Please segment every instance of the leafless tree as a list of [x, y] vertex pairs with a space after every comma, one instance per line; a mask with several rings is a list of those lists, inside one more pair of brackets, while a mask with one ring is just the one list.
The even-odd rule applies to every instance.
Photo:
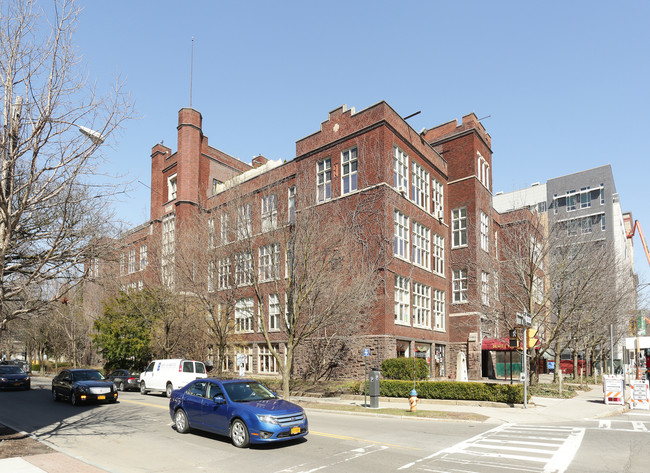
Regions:
[[[103, 98], [88, 85], [73, 43], [73, 35], [80, 13], [73, 0], [57, 0], [47, 16], [34, 0], [8, 0], [0, 8], [0, 74], [1, 102], [0, 157], [2, 164], [0, 183], [0, 309], [2, 325], [23, 314], [33, 313], [77, 284], [83, 271], [83, 261], [93, 238], [109, 231], [108, 224], [112, 219], [107, 201], [122, 189], [101, 174], [102, 155], [100, 147], [133, 113], [130, 99], [124, 92], [122, 83], [117, 81], [112, 92]], [[92, 251], [100, 252], [101, 248], [97, 246]]]

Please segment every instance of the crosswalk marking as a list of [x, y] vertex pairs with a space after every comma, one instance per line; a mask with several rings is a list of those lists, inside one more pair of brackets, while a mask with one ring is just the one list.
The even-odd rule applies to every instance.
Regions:
[[643, 422], [636, 421], [632, 421], [632, 425], [635, 431], [648, 431]]
[[353, 461], [370, 454], [378, 453], [389, 448], [388, 446], [374, 445], [370, 445], [368, 446], [356, 448], [334, 454], [331, 461], [325, 464], [320, 463], [316, 464], [304, 463], [280, 470], [275, 473], [313, 473], [320, 470], [333, 468], [334, 471], [349, 471], [349, 468], [344, 467], [345, 463]]
[[593, 428], [600, 430], [627, 432], [649, 432], [648, 424], [650, 424], [648, 421], [641, 421], [621, 419], [584, 419], [585, 421], [594, 422], [598, 422], [598, 426]]

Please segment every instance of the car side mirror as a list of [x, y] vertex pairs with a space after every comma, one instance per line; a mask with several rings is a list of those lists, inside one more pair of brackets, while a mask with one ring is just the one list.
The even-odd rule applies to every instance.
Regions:
[[226, 402], [225, 398], [221, 395], [217, 395], [213, 397], [213, 401], [218, 405], [225, 404]]

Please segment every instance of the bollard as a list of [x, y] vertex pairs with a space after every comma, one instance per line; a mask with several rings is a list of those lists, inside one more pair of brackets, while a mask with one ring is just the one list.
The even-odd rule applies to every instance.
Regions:
[[410, 411], [412, 412], [416, 412], [417, 410], [418, 399], [417, 394], [417, 392], [414, 388], [410, 393], [409, 401], [410, 407]]

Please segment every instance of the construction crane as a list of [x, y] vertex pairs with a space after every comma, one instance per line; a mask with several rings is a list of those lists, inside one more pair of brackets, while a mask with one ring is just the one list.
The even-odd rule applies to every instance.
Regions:
[[632, 239], [634, 235], [637, 228], [638, 228], [639, 234], [649, 265], [650, 265], [650, 253], [647, 246], [642, 229], [642, 228], [638, 220], [635, 220], [634, 224], [631, 231], [626, 235], [628, 239]]
[[[641, 363], [641, 359], [639, 355], [639, 320], [634, 318], [631, 322], [631, 328], [633, 323], [634, 334], [636, 335], [636, 346], [635, 355], [637, 366], [637, 371], [636, 376], [637, 380], [643, 379], [643, 375], [640, 364]], [[631, 231], [626, 235], [628, 239], [634, 238], [633, 237], [637, 228], [638, 228], [639, 235], [649, 264], [650, 266], [650, 253], [643, 234], [642, 228], [638, 220], [635, 220]], [[645, 322], [650, 322], [647, 316], [643, 315]], [[645, 370], [647, 373], [647, 364]]]

